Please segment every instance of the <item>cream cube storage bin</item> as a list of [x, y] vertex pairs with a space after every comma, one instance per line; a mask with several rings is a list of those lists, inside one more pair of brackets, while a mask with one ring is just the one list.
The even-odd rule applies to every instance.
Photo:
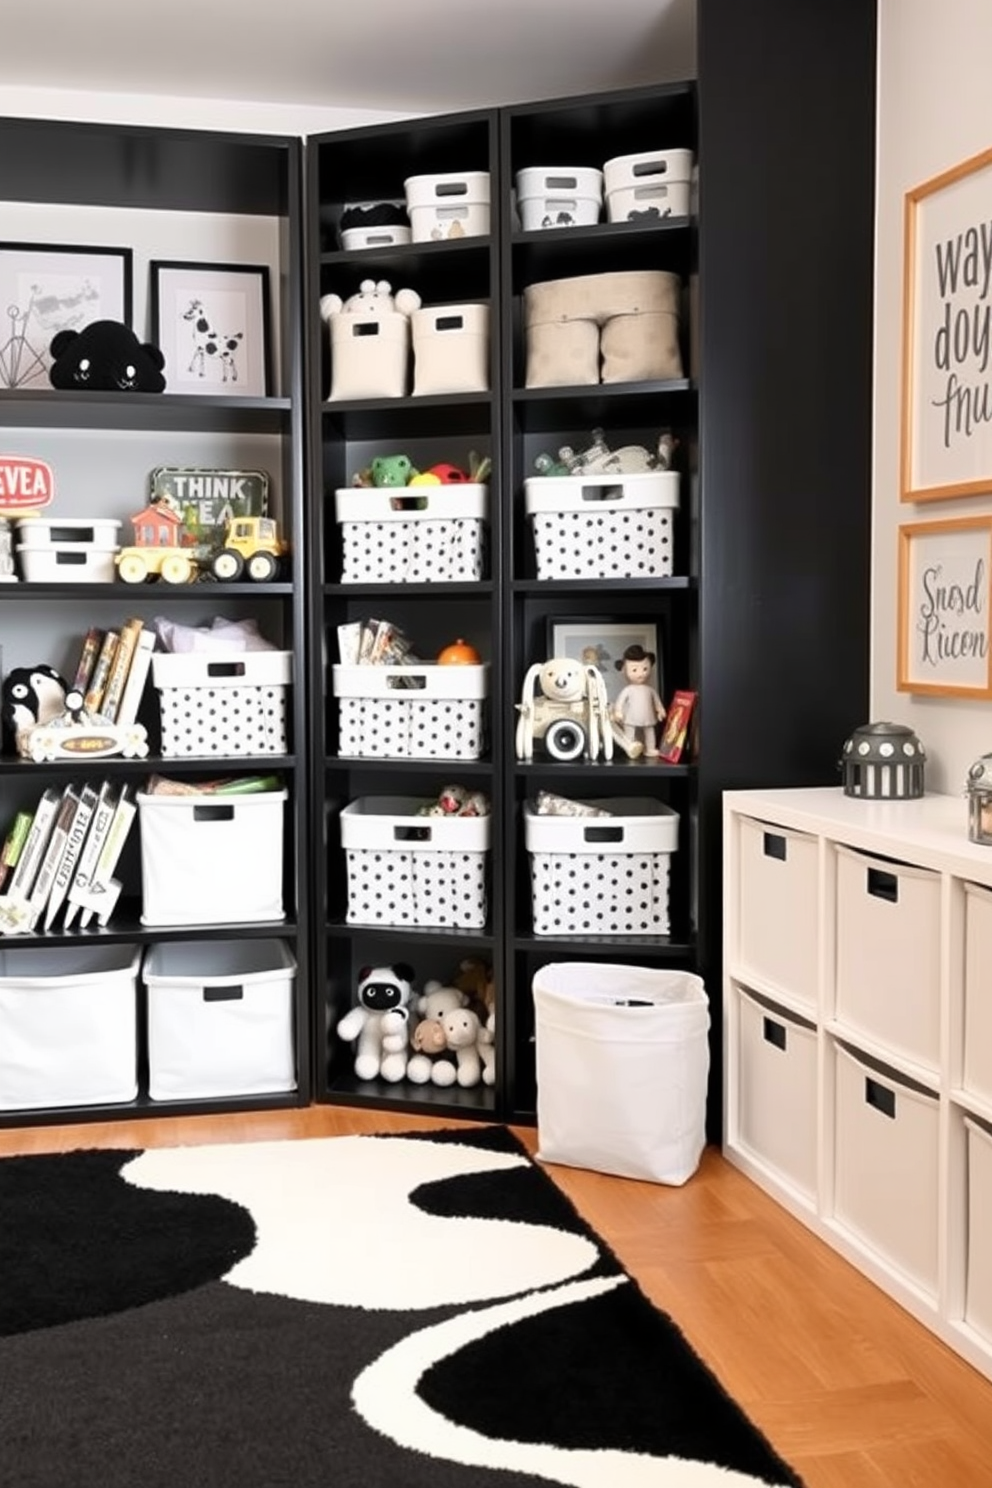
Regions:
[[599, 220], [603, 198], [603, 172], [597, 168], [579, 167], [532, 167], [517, 171], [515, 178], [517, 203], [522, 230], [529, 231], [572, 226], [595, 225]]
[[487, 915], [486, 881], [491, 817], [429, 817], [418, 812], [431, 801], [399, 797], [362, 798], [344, 807], [340, 817], [342, 846], [346, 855], [348, 890], [347, 923], [360, 925], [407, 926], [477, 929], [485, 926]]
[[608, 218], [610, 222], [622, 222], [646, 216], [685, 216], [689, 214], [693, 159], [692, 151], [683, 149], [618, 156], [606, 162], [603, 169]]
[[293, 1002], [296, 962], [286, 945], [279, 940], [251, 939], [238, 941], [183, 942], [162, 943], [152, 947], [144, 959], [143, 978], [146, 987], [149, 1097], [157, 1101], [284, 1092], [296, 1089]]
[[152, 681], [159, 694], [163, 758], [220, 755], [282, 754], [287, 751], [288, 692], [292, 678], [292, 652], [270, 650], [245, 652], [152, 653]]
[[815, 1025], [739, 987], [736, 991], [740, 1029], [737, 1076], [737, 1112], [738, 1140], [756, 1159], [792, 1185], [811, 1203], [815, 1201], [817, 1186], [817, 1040]]
[[737, 907], [738, 941], [736, 960], [745, 979], [782, 996], [786, 1002], [815, 1012], [818, 1000], [818, 950], [819, 852], [817, 840], [803, 833], [743, 817], [739, 823], [739, 898]]
[[660, 801], [644, 798], [619, 798], [589, 802], [614, 814], [609, 817], [539, 815], [529, 803], [524, 804], [524, 844], [530, 856], [534, 931], [535, 935], [661, 935], [669, 933], [669, 900], [670, 860], [678, 845], [679, 814]]
[[968, 1179], [967, 1184], [968, 1204], [965, 1321], [992, 1344], [992, 1126], [965, 1115]]
[[286, 789], [243, 795], [180, 795], [138, 794], [143, 900], [141, 922], [152, 926], [197, 925], [232, 922], [261, 922], [283, 920], [283, 848]]
[[933, 1092], [880, 1067], [839, 1043], [835, 1044], [835, 1129], [834, 1216], [884, 1262], [897, 1268], [910, 1282], [933, 1298], [936, 1294], [938, 1257], [938, 1098]]
[[410, 353], [410, 321], [407, 315], [397, 311], [365, 316], [345, 312], [334, 315], [329, 320], [331, 348], [331, 384], [328, 401], [373, 398], [403, 397], [407, 394]]
[[137, 978], [141, 952], [132, 945], [80, 945], [32, 948], [0, 947], [0, 1108], [9, 1110], [132, 1102], [137, 1096]]
[[109, 519], [72, 519], [41, 516], [17, 519], [19, 541], [16, 551], [24, 579], [29, 582], [86, 583], [112, 583], [116, 577], [115, 559], [119, 549], [120, 521]]
[[411, 225], [413, 242], [454, 239], [488, 234], [490, 230], [490, 177], [488, 172], [426, 174], [408, 177], [404, 183], [406, 204]]
[[667, 577], [673, 573], [673, 525], [679, 502], [679, 473], [670, 471], [565, 477], [541, 476], [525, 479], [525, 510], [532, 523], [538, 579]]
[[990, 993], [990, 977], [992, 973], [992, 890], [967, 882], [964, 887], [965, 897], [964, 1046], [963, 1082], [965, 1089], [992, 1105], [992, 997]]
[[411, 321], [414, 367], [413, 394], [420, 395], [489, 391], [489, 306], [485, 303], [467, 303], [426, 307], [412, 311]]
[[926, 1068], [936, 1070], [939, 1062], [940, 992], [940, 875], [935, 871], [879, 859], [838, 844], [836, 851], [836, 1018], [853, 1032]]
[[388, 583], [477, 581], [484, 576], [488, 485], [468, 484], [408, 487], [402, 490], [345, 488], [335, 492], [335, 511], [342, 538], [342, 583]]
[[332, 687], [339, 709], [339, 755], [349, 757], [464, 760], [481, 758], [486, 744], [485, 702], [488, 691], [488, 665], [441, 665], [434, 663], [413, 666], [370, 666], [337, 664], [333, 667]]

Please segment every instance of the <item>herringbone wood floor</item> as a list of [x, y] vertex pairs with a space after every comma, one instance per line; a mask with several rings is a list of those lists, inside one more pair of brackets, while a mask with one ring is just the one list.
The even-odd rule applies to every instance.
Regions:
[[[722, 1159], [711, 1149], [693, 1179], [679, 1190], [564, 1168], [547, 1169], [659, 1307], [669, 1312], [727, 1388], [811, 1488], [992, 1488], [992, 1385]], [[441, 1123], [336, 1106], [305, 1110], [0, 1130], [0, 1155], [119, 1145], [145, 1146], [222, 1141], [257, 1140], [395, 1130]], [[533, 1129], [517, 1129], [532, 1151], [537, 1145]]]

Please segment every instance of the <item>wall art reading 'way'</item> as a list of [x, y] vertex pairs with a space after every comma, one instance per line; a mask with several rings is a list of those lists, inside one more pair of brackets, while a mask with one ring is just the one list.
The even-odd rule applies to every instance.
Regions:
[[897, 685], [900, 691], [979, 698], [992, 698], [992, 648], [990, 644], [990, 564], [992, 560], [992, 515], [904, 525], [899, 530], [899, 609]]
[[901, 500], [921, 501], [992, 493], [992, 148], [952, 168], [908, 193], [905, 202], [905, 248]]

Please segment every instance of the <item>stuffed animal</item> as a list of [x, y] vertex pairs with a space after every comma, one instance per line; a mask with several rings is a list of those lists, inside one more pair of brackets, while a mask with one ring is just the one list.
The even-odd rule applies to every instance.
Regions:
[[491, 1086], [495, 1079], [495, 1062], [493, 1045], [485, 1041], [479, 1017], [472, 1009], [466, 1007], [449, 1011], [441, 1019], [448, 1049], [455, 1051], [457, 1062], [456, 1083], [463, 1088], [470, 1088], [482, 1081]]
[[58, 332], [51, 341], [50, 351], [54, 360], [49, 372], [50, 383], [58, 390], [71, 390], [163, 392], [167, 383], [163, 373], [165, 361], [162, 351], [151, 343], [141, 343], [133, 331], [122, 323], [110, 319], [92, 322], [79, 331], [67, 329]]
[[329, 322], [338, 314], [353, 315], [365, 319], [380, 319], [397, 313], [407, 318], [421, 306], [421, 297], [416, 291], [409, 289], [398, 290], [394, 297], [389, 281], [366, 279], [361, 281], [359, 290], [345, 301], [335, 293], [327, 293], [320, 298], [320, 310], [323, 321]]
[[446, 1014], [467, 1008], [468, 996], [456, 987], [446, 986], [434, 978], [424, 983], [424, 990], [416, 1004], [416, 1011], [421, 1020], [413, 1033], [415, 1052], [408, 1058], [406, 1074], [413, 1083], [449, 1086], [455, 1083], [457, 1072], [455, 1060], [441, 1057], [449, 1048], [443, 1021]]
[[2, 687], [2, 720], [5, 736], [5, 744], [16, 752], [18, 735], [38, 724], [48, 724], [65, 710], [68, 684], [51, 666], [41, 664], [33, 667], [12, 669], [5, 678]]
[[452, 980], [453, 985], [467, 995], [469, 1000], [468, 1005], [476, 1011], [480, 1018], [484, 1032], [495, 1033], [495, 984], [491, 964], [481, 958], [471, 957], [462, 960], [457, 973]]
[[359, 1079], [370, 1080], [380, 1077], [389, 1082], [402, 1080], [407, 1071], [410, 1013], [414, 974], [413, 969], [404, 962], [388, 967], [365, 967], [360, 970], [356, 994], [356, 1004], [337, 1024], [338, 1035], [345, 1041], [357, 1040], [354, 1069]]

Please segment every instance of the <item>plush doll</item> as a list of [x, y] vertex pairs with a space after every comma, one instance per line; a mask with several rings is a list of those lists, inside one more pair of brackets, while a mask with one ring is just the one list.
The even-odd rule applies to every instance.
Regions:
[[409, 1040], [410, 1005], [414, 970], [403, 962], [389, 967], [361, 968], [356, 993], [356, 1004], [338, 1023], [337, 1032], [344, 1041], [357, 1040], [354, 1069], [359, 1079], [370, 1080], [380, 1077], [389, 1082], [397, 1082], [406, 1075]]
[[493, 1044], [485, 1042], [479, 1016], [471, 1009], [466, 1007], [449, 1011], [440, 1019], [445, 1035], [448, 1049], [455, 1052], [457, 1061], [456, 1083], [463, 1088], [470, 1088], [482, 1081], [491, 1086], [495, 1079], [495, 1065]]
[[[658, 758], [657, 725], [665, 720], [666, 712], [658, 692], [649, 682], [656, 658], [653, 652], [647, 651], [639, 644], [631, 644], [625, 649], [622, 657], [615, 662], [616, 668], [621, 671], [625, 684], [614, 703], [611, 715], [621, 729], [627, 744], [642, 742], [645, 758]], [[638, 734], [643, 736], [642, 740], [637, 739]]]
[[407, 318], [421, 306], [421, 297], [416, 291], [409, 289], [398, 290], [394, 297], [389, 281], [361, 280], [359, 291], [344, 301], [335, 293], [324, 294], [320, 300], [321, 317], [328, 323], [338, 314], [354, 315], [366, 319], [379, 319], [398, 313]]
[[325, 293], [320, 300], [321, 315], [328, 327], [331, 350], [331, 376], [329, 400], [402, 396], [406, 390], [411, 333], [410, 316], [421, 304], [419, 293], [410, 289], [401, 289], [393, 296], [389, 281], [362, 280], [358, 292], [345, 301], [336, 293]]
[[468, 995], [453, 986], [446, 986], [434, 978], [425, 983], [423, 992], [416, 1002], [416, 1011], [420, 1019], [414, 1034], [415, 1052], [408, 1058], [406, 1074], [413, 1083], [446, 1086], [456, 1083], [456, 1060], [444, 1057], [449, 1047], [443, 1023], [446, 1014], [464, 1009], [468, 1003]]
[[65, 710], [68, 684], [51, 666], [41, 664], [33, 667], [12, 669], [4, 679], [2, 687], [2, 717], [5, 747], [16, 752], [19, 734], [39, 724], [48, 724]]
[[163, 372], [165, 361], [162, 351], [151, 343], [141, 343], [130, 328], [116, 320], [93, 321], [80, 331], [68, 329], [59, 331], [52, 340], [50, 347], [53, 363], [49, 371], [50, 382], [55, 389], [70, 390], [164, 392], [166, 382]]

